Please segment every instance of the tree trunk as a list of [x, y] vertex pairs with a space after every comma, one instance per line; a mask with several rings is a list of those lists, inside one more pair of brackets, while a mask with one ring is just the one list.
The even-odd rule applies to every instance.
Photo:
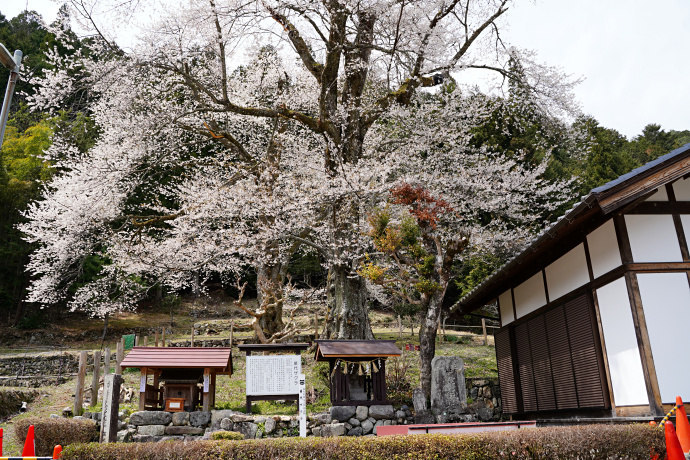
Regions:
[[420, 348], [420, 375], [421, 387], [428, 401], [431, 396], [431, 363], [435, 355], [436, 338], [438, 327], [438, 323], [440, 318], [445, 290], [440, 289], [432, 294], [430, 301], [423, 320], [419, 330]]
[[366, 302], [366, 285], [364, 280], [361, 276], [351, 273], [346, 266], [340, 265], [329, 268], [328, 278], [328, 311], [327, 315], [328, 321], [328, 338], [335, 339], [369, 340], [374, 339], [369, 320]]
[[257, 301], [261, 306], [263, 302], [272, 306], [266, 309], [266, 314], [259, 319], [259, 324], [265, 335], [269, 337], [278, 332], [282, 331], [284, 327], [283, 318], [282, 320], [283, 313], [281, 264], [271, 264], [261, 263], [257, 270]]

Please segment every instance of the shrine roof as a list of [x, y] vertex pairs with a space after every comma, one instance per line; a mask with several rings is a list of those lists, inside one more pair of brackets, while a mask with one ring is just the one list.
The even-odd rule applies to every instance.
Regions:
[[150, 368], [159, 369], [190, 368], [201, 369], [210, 368], [223, 373], [232, 372], [232, 359], [231, 348], [221, 347], [134, 347], [124, 359], [121, 364], [122, 368]]
[[317, 346], [315, 358], [318, 361], [324, 361], [330, 358], [355, 358], [378, 357], [387, 357], [398, 356], [402, 354], [401, 350], [397, 348], [394, 340], [316, 340]]

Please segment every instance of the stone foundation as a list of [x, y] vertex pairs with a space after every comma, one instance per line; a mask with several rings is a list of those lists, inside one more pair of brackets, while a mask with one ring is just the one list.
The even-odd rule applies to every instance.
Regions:
[[[232, 431], [240, 433], [247, 439], [290, 437], [299, 436], [299, 416], [272, 416], [250, 415], [230, 410], [214, 410], [210, 412], [174, 412], [153, 411], [133, 412], [128, 420], [121, 412], [118, 436], [118, 442], [156, 442], [171, 439], [179, 439], [188, 441], [209, 439], [212, 433], [218, 431]], [[329, 412], [309, 415], [307, 426], [307, 436], [360, 436], [375, 435], [378, 426], [412, 423], [413, 419], [410, 409], [405, 405], [396, 410], [393, 406], [386, 406], [341, 406], [331, 407]], [[85, 413], [83, 417], [95, 420], [100, 423], [100, 413]]]

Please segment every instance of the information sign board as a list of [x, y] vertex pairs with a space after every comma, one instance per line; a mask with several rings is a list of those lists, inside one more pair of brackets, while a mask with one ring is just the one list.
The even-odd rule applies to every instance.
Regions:
[[299, 377], [301, 373], [301, 356], [297, 355], [278, 355], [274, 356], [247, 356], [246, 361], [246, 393], [248, 396], [271, 395], [295, 395], [299, 393]]

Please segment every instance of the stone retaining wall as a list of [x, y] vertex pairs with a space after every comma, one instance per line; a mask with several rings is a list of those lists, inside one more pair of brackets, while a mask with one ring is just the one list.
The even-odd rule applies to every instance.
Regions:
[[502, 407], [500, 387], [498, 379], [470, 378], [465, 380], [467, 392], [468, 406], [475, 410], [480, 421], [499, 421], [502, 417]]
[[[13, 356], [0, 358], [0, 386], [38, 387], [43, 386], [61, 384], [78, 372], [79, 354], [71, 352], [55, 352], [29, 356]], [[93, 364], [93, 354], [88, 355], [87, 365]]]
[[[173, 412], [153, 411], [133, 412], [128, 420], [121, 412], [118, 439], [122, 442], [155, 442], [170, 439], [183, 439], [187, 441], [209, 439], [212, 433], [218, 431], [232, 431], [240, 433], [247, 439], [299, 436], [299, 421], [297, 416], [272, 416], [250, 415], [230, 410], [214, 410], [210, 412]], [[391, 405], [383, 406], [341, 406], [331, 407], [329, 412], [310, 415], [308, 419], [307, 436], [374, 436], [378, 426], [413, 423], [412, 413], [406, 405], [397, 410]], [[89, 418], [100, 422], [100, 413], [85, 413], [83, 418]]]

